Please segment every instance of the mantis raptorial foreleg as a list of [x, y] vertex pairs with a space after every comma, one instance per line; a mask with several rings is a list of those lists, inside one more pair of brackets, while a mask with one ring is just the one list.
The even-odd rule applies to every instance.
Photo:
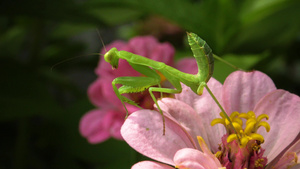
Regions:
[[[157, 79], [150, 77], [119, 77], [115, 79], [114, 79], [112, 83], [113, 89], [117, 96], [121, 101], [126, 111], [126, 118], [128, 115], [128, 111], [124, 103], [125, 102], [134, 105], [138, 106], [137, 105], [135, 102], [126, 97], [121, 95], [121, 94], [130, 93], [134, 93], [141, 92], [145, 90], [151, 86], [155, 85], [159, 82], [158, 79]], [[117, 84], [121, 84], [122, 86], [118, 89], [116, 85]]]
[[[135, 106], [139, 105], [133, 101], [126, 97], [121, 95], [121, 94], [130, 93], [134, 93], [141, 92], [147, 89], [151, 86], [155, 86], [156, 85], [160, 86], [160, 82], [161, 80], [159, 75], [153, 70], [146, 66], [134, 64], [132, 62], [130, 65], [137, 71], [146, 76], [147, 77], [119, 77], [113, 80], [112, 84], [114, 92], [115, 92], [117, 96], [121, 101], [126, 111], [126, 119], [128, 115], [128, 111], [124, 103], [125, 102]], [[119, 89], [117, 88], [116, 84], [120, 84], [122, 85]], [[140, 109], [141, 107], [138, 106]]]

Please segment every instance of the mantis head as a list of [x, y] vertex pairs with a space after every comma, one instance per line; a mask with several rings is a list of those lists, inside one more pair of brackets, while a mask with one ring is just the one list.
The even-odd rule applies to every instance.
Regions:
[[114, 69], [118, 68], [118, 64], [119, 58], [116, 53], [118, 51], [117, 48], [113, 47], [115, 48], [110, 49], [109, 51], [104, 54], [104, 57], [105, 61], [111, 64], [113, 68], [116, 68]]

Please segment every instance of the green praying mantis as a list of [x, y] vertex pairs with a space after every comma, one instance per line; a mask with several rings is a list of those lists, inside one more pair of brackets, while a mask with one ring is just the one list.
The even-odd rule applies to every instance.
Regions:
[[[126, 118], [128, 115], [128, 111], [126, 107], [124, 102], [134, 105], [141, 108], [138, 104], [126, 97], [121, 94], [128, 93], [135, 93], [142, 92], [148, 89], [151, 96], [159, 111], [162, 116], [163, 126], [163, 135], [165, 135], [165, 120], [161, 109], [153, 93], [154, 92], [173, 94], [181, 93], [182, 89], [181, 83], [182, 83], [191, 88], [192, 91], [201, 96], [205, 87], [209, 93], [231, 124], [232, 124], [230, 119], [216, 98], [208, 87], [207, 83], [212, 76], [214, 67], [214, 58], [222, 60], [221, 58], [213, 55], [212, 51], [208, 44], [197, 35], [194, 33], [188, 33], [187, 31], [188, 41], [194, 56], [197, 62], [198, 68], [198, 73], [194, 75], [182, 72], [176, 69], [161, 62], [155, 61], [142, 56], [137, 55], [126, 51], [119, 51], [115, 48], [111, 49], [103, 55], [106, 62], [110, 63], [113, 68], [118, 68], [119, 59], [123, 59], [127, 61], [132, 67], [133, 69], [146, 76], [140, 77], [119, 77], [115, 78], [112, 82], [113, 89], [117, 96], [121, 101], [126, 111]], [[161, 76], [156, 72], [160, 72], [175, 88], [162, 88], [160, 84], [161, 82]], [[117, 84], [123, 85], [119, 88], [117, 88]]]

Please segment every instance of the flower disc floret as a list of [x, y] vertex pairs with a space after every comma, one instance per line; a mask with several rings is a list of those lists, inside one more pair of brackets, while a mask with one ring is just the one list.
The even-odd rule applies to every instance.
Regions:
[[[262, 114], [257, 117], [253, 111], [250, 111], [246, 113], [240, 113], [236, 111], [229, 116], [230, 120], [232, 121], [232, 125], [231, 127], [230, 123], [221, 112], [220, 115], [223, 118], [218, 118], [214, 119], [211, 123], [212, 126], [219, 123], [224, 125], [227, 130], [228, 135], [227, 140], [228, 143], [233, 142], [231, 141], [237, 140], [239, 143], [241, 147], [245, 147], [248, 143], [250, 140], [254, 140], [258, 141], [263, 144], [264, 140], [264, 139], [262, 135], [256, 133], [258, 129], [262, 126], [265, 127], [266, 131], [269, 132], [270, 130], [270, 125], [266, 122], [261, 120], [265, 119], [268, 120], [268, 115], [264, 114]], [[243, 129], [243, 122], [241, 118], [246, 119], [245, 127]], [[234, 130], [238, 133], [233, 133], [233, 131], [232, 126], [236, 129]]]

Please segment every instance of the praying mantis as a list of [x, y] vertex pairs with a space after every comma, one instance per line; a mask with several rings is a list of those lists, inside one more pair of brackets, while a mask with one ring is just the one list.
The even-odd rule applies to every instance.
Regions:
[[[103, 55], [106, 62], [110, 63], [113, 68], [117, 69], [118, 67], [119, 59], [123, 59], [127, 61], [131, 66], [135, 70], [140, 73], [144, 75], [143, 77], [119, 77], [115, 78], [112, 82], [113, 89], [117, 96], [121, 101], [126, 111], [126, 118], [128, 115], [128, 111], [126, 107], [124, 102], [134, 105], [141, 108], [138, 104], [126, 97], [121, 94], [128, 93], [135, 93], [142, 92], [148, 89], [151, 96], [159, 111], [162, 116], [163, 126], [163, 135], [165, 135], [165, 120], [161, 109], [153, 93], [154, 92], [173, 94], [181, 93], [182, 89], [181, 83], [182, 83], [191, 88], [192, 91], [201, 96], [205, 87], [209, 93], [231, 124], [232, 124], [230, 119], [216, 98], [208, 87], [207, 83], [212, 76], [214, 67], [214, 58], [222, 60], [222, 59], [214, 55], [213, 54], [211, 49], [206, 42], [194, 33], [188, 33], [187, 31], [188, 41], [194, 56], [197, 62], [198, 68], [198, 73], [194, 75], [182, 72], [176, 69], [161, 62], [155, 61], [142, 56], [137, 55], [126, 51], [119, 51], [115, 48], [111, 49]], [[174, 87], [174, 89], [170, 88], [162, 88], [160, 84], [161, 80], [160, 75], [156, 72], [160, 72]], [[123, 85], [119, 88], [117, 88], [117, 84]]]

